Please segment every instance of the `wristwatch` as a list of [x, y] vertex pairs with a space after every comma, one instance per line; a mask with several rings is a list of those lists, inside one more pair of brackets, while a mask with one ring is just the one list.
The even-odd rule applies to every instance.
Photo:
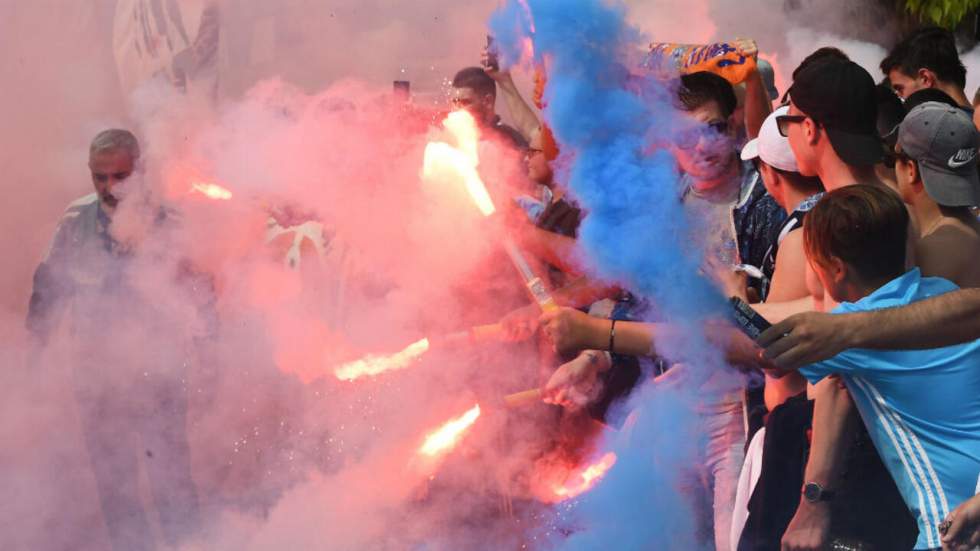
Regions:
[[824, 488], [818, 484], [813, 482], [808, 482], [803, 486], [802, 495], [805, 500], [810, 503], [826, 502], [831, 500], [834, 498], [835, 492]]

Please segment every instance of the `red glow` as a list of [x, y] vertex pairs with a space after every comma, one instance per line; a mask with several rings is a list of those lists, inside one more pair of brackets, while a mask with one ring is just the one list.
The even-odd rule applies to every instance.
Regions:
[[562, 485], [556, 485], [553, 489], [556, 496], [561, 500], [570, 499], [588, 491], [594, 487], [605, 475], [610, 470], [617, 460], [616, 453], [609, 452], [604, 455], [596, 462], [580, 470], [570, 473]]

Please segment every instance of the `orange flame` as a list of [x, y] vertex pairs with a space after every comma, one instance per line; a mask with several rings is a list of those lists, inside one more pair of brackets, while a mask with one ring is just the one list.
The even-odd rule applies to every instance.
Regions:
[[443, 122], [443, 127], [453, 136], [456, 146], [440, 141], [428, 143], [425, 149], [422, 174], [425, 179], [453, 178], [462, 182], [474, 202], [484, 216], [491, 216], [495, 211], [495, 206], [477, 170], [479, 162], [477, 150], [479, 139], [479, 133], [474, 118], [465, 110], [459, 110], [450, 113]]
[[462, 415], [447, 422], [443, 426], [429, 434], [420, 448], [417, 453], [431, 457], [452, 449], [459, 443], [463, 434], [477, 419], [481, 412], [479, 405], [476, 405]]
[[233, 196], [231, 191], [214, 183], [200, 182], [192, 183], [191, 191], [198, 192], [211, 199], [216, 200], [229, 200]]
[[339, 379], [349, 381], [365, 376], [373, 376], [387, 371], [405, 368], [414, 360], [420, 357], [428, 350], [430, 345], [427, 337], [411, 344], [400, 352], [386, 356], [375, 356], [371, 355], [342, 365], [335, 370], [335, 376]]
[[579, 472], [571, 474], [563, 484], [554, 488], [555, 495], [562, 499], [569, 499], [577, 496], [593, 488], [598, 482], [612, 467], [615, 463], [617, 459], [616, 453], [608, 452], [597, 462], [588, 466]]

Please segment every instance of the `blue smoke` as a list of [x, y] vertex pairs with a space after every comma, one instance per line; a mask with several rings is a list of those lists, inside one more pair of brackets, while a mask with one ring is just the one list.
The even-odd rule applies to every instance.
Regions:
[[659, 343], [661, 353], [695, 365], [696, 379], [680, 386], [644, 385], [631, 402], [637, 419], [632, 429], [609, 436], [603, 446], [616, 452], [620, 459], [600, 486], [588, 493], [573, 511], [562, 516], [572, 532], [551, 542], [566, 549], [696, 549], [692, 506], [684, 497], [676, 471], [692, 459], [702, 436], [696, 425], [694, 407], [700, 379], [724, 364], [720, 352], [708, 345], [699, 322], [724, 308], [720, 296], [711, 284], [697, 274], [702, 257], [687, 240], [691, 230], [680, 201], [679, 175], [673, 158], [665, 148], [651, 145], [668, 143], [671, 132], [686, 123], [673, 104], [676, 83], [630, 73], [637, 64], [629, 62], [647, 43], [638, 31], [626, 24], [625, 7], [620, 1], [588, 0], [509, 0], [491, 16], [490, 26], [505, 66], [519, 61], [525, 39], [532, 40], [537, 63], [546, 62], [547, 74], [544, 115], [562, 150], [557, 177], [588, 212], [580, 231], [580, 242], [600, 277], [617, 282], [654, 303], [660, 315], [685, 328], [693, 337], [683, 350], [670, 348], [670, 343]]
[[[491, 16], [490, 25], [504, 64], [518, 61], [524, 39], [531, 38], [538, 61], [547, 58], [547, 80], [544, 115], [563, 151], [559, 171], [563, 181], [589, 213], [581, 227], [581, 242], [601, 277], [625, 283], [629, 288], [654, 300], [659, 308], [678, 321], [701, 319], [721, 307], [718, 296], [709, 283], [696, 275], [701, 259], [685, 240], [689, 226], [681, 206], [677, 172], [672, 156], [664, 148], [649, 153], [651, 143], [666, 143], [672, 130], [683, 124], [672, 103], [673, 84], [627, 72], [631, 59], [643, 44], [642, 35], [626, 23], [623, 3], [595, 0], [510, 0]], [[533, 34], [528, 14], [533, 13]]]

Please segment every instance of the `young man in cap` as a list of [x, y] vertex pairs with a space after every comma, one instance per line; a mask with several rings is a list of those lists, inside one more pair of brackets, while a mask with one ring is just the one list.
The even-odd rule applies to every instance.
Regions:
[[980, 287], [980, 265], [975, 261], [980, 255], [980, 224], [968, 208], [980, 204], [980, 184], [976, 160], [980, 137], [969, 116], [959, 109], [937, 102], [927, 102], [913, 109], [901, 125], [896, 150], [896, 171], [899, 193], [914, 215], [920, 231], [920, 238], [915, 249], [916, 260], [924, 275], [946, 277], [961, 287]]
[[779, 132], [788, 138], [800, 169], [801, 174], [820, 177], [828, 191], [857, 183], [878, 183], [872, 167], [883, 157], [883, 150], [877, 134], [877, 102], [874, 82], [869, 74], [858, 65], [850, 61], [826, 59], [811, 64], [800, 71], [789, 92], [791, 101], [788, 113], [777, 118]]
[[[778, 132], [777, 118], [788, 113], [788, 106], [783, 106], [770, 115], [763, 124], [758, 138], [747, 143], [741, 154], [742, 159], [755, 162], [769, 195], [784, 209], [788, 216], [779, 229], [777, 238], [770, 246], [760, 267], [763, 273], [771, 274], [771, 280], [764, 281], [762, 297], [763, 301], [782, 302], [792, 301], [811, 296], [806, 284], [807, 266], [800, 229], [806, 214], [823, 195], [823, 186], [819, 178], [800, 174], [795, 157], [787, 139]], [[800, 377], [784, 377], [778, 380], [769, 378], [766, 383], [766, 407], [770, 411], [787, 398], [804, 390], [805, 386]]]

